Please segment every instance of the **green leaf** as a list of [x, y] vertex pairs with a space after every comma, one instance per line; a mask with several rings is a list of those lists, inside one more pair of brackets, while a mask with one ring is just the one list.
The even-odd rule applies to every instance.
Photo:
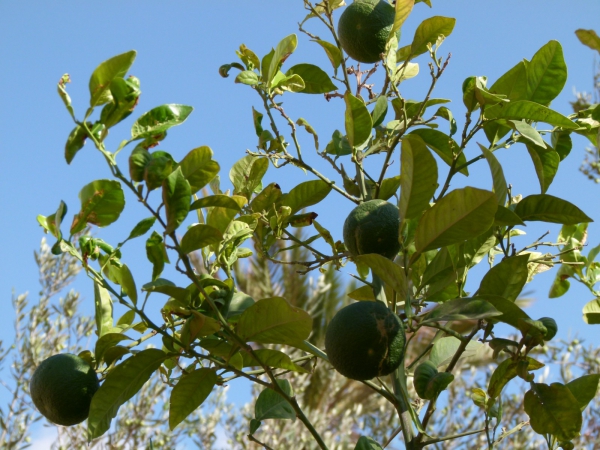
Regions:
[[493, 181], [493, 190], [498, 200], [499, 205], [504, 205], [506, 202], [508, 191], [506, 182], [501, 164], [499, 162], [492, 152], [480, 144], [478, 144], [489, 165]]
[[[431, 362], [438, 368], [445, 366], [450, 363], [457, 351], [461, 345], [461, 341], [453, 336], [444, 337], [436, 341], [434, 344], [430, 354], [429, 361]], [[468, 344], [461, 358], [467, 358], [476, 355], [483, 346], [480, 342], [474, 341], [468, 342]]]
[[600, 54], [600, 39], [594, 30], [577, 29], [575, 32], [576, 35], [581, 42], [583, 44], [594, 50], [598, 51]]
[[321, 180], [312, 180], [303, 182], [294, 187], [289, 193], [284, 195], [282, 199], [282, 205], [291, 207], [291, 214], [294, 214], [304, 208], [311, 206], [320, 202], [328, 195], [332, 188], [331, 185]]
[[325, 51], [335, 71], [339, 67], [343, 59], [341, 52], [337, 46], [329, 42], [322, 40], [315, 39], [311, 41], [318, 43]]
[[495, 217], [494, 224], [496, 226], [514, 226], [519, 225], [526, 226], [519, 216], [510, 209], [506, 207], [499, 204]]
[[[493, 373], [490, 379], [487, 392], [491, 399], [494, 399], [498, 397], [506, 384], [511, 380], [517, 376], [517, 370], [518, 362], [509, 358], [500, 363]], [[527, 371], [536, 370], [544, 366], [545, 365], [529, 357], [525, 359], [528, 363]]]
[[526, 144], [529, 153], [533, 162], [540, 185], [542, 195], [546, 192], [553, 180], [557, 172], [560, 161], [560, 156], [556, 151], [532, 144]]
[[[415, 135], [421, 137], [425, 144], [439, 156], [444, 162], [450, 166], [453, 164], [454, 155], [459, 152], [459, 147], [455, 141], [449, 136], [444, 133], [434, 129], [422, 128], [411, 131], [408, 136]], [[460, 153], [456, 162], [456, 167], [461, 167], [467, 163], [464, 153]], [[468, 177], [468, 167], [463, 167], [459, 172]]]
[[294, 363], [288, 355], [277, 350], [271, 349], [258, 349], [253, 352], [258, 360], [253, 357], [252, 354], [245, 352], [242, 354], [244, 367], [261, 366], [261, 363], [273, 368], [277, 368], [285, 370], [289, 370], [301, 373], [309, 373], [309, 371]]
[[564, 60], [562, 48], [558, 41], [552, 40], [539, 49], [527, 66], [527, 78], [528, 82], [527, 99], [546, 106], [562, 91], [567, 79], [567, 67]]
[[167, 224], [165, 231], [166, 234], [173, 233], [186, 218], [190, 208], [191, 196], [191, 191], [190, 186], [183, 174], [179, 166], [176, 170], [171, 173], [163, 183], [163, 201], [165, 205]]
[[[452, 113], [450, 109], [446, 107], [440, 107], [434, 115], [445, 119], [449, 121], [450, 125], [450, 136], [454, 135], [458, 130], [456, 121], [454, 118]], [[466, 167], [460, 172], [464, 171], [467, 175], [467, 168]]]
[[197, 224], [189, 228], [181, 240], [180, 245], [181, 251], [187, 254], [210, 245], [217, 244], [223, 240], [223, 235], [220, 230], [209, 225], [201, 224]]
[[365, 436], [361, 436], [357, 442], [356, 446], [355, 446], [354, 450], [383, 450], [383, 449], [376, 441], [369, 437]]
[[[85, 128], [80, 125], [76, 125], [76, 127], [72, 130], [67, 139], [65, 146], [65, 159], [68, 165], [70, 164], [78, 151], [83, 147], [88, 136]], [[88, 122], [88, 126], [91, 128], [92, 124]]]
[[171, 392], [169, 404], [169, 428], [172, 430], [202, 404], [212, 391], [217, 381], [217, 376], [215, 370], [206, 368], [200, 368], [189, 373], [183, 374]]
[[263, 177], [268, 169], [269, 165], [268, 159], [256, 157], [257, 156], [247, 155], [235, 163], [230, 170], [229, 174], [229, 178], [233, 185], [235, 194], [242, 194], [249, 200], [253, 193], [260, 185]]
[[292, 306], [284, 299], [280, 297], [273, 297], [260, 300], [245, 310], [241, 315], [236, 328], [239, 336], [247, 342], [289, 344], [293, 344], [308, 338], [312, 330], [312, 318], [306, 311]]
[[551, 135], [551, 141], [552, 145], [555, 150], [559, 155], [561, 161], [567, 157], [571, 151], [572, 147], [572, 141], [570, 133], [566, 131], [554, 130]]
[[194, 210], [202, 208], [216, 207], [220, 207], [234, 210], [237, 212], [241, 211], [241, 206], [236, 200], [231, 197], [227, 195], [220, 194], [203, 197], [193, 202], [190, 207], [190, 210]]
[[144, 173], [143, 178], [146, 183], [146, 186], [150, 191], [156, 189], [161, 186], [163, 182], [173, 171], [177, 164], [169, 153], [162, 151], [156, 151], [151, 153], [148, 161], [144, 168]]
[[144, 284], [142, 287], [142, 291], [152, 293], [154, 292], [161, 293], [168, 296], [180, 301], [185, 304], [188, 303], [191, 296], [190, 290], [181, 287], [175, 286], [175, 284], [168, 280], [161, 278], [159, 278], [151, 282]]
[[376, 101], [375, 106], [372, 113], [372, 120], [374, 128], [380, 125], [384, 120], [388, 110], [388, 101], [386, 96], [379, 96]]
[[423, 21], [417, 28], [414, 35], [413, 41], [411, 45], [411, 56], [417, 56], [428, 51], [427, 44], [434, 44], [440, 35], [447, 37], [452, 33], [457, 19], [439, 16], [434, 16]]
[[37, 218], [38, 223], [48, 232], [58, 239], [62, 239], [62, 233], [60, 229], [63, 220], [67, 212], [67, 205], [61, 200], [57, 209], [55, 213], [50, 215], [46, 217], [42, 215], [38, 215]]
[[519, 319], [527, 320], [531, 318], [513, 301], [512, 301], [497, 295], [487, 294], [481, 294], [477, 293], [477, 295], [483, 298], [503, 314], [500, 316], [494, 317], [494, 321], [496, 320], [510, 325], [517, 329], [519, 328]]
[[339, 130], [335, 130], [332, 135], [332, 140], [328, 144], [325, 151], [329, 154], [333, 154], [337, 156], [341, 156], [348, 155], [352, 153], [352, 148], [346, 136], [343, 136]]
[[135, 60], [136, 52], [132, 50], [113, 57], [101, 63], [93, 72], [89, 82], [90, 100], [90, 108], [106, 103], [110, 102], [112, 98], [110, 91], [110, 84], [116, 77], [123, 78]]
[[578, 402], [581, 410], [583, 412], [587, 406], [596, 395], [598, 389], [598, 385], [600, 381], [600, 374], [588, 374], [573, 380], [566, 385]]
[[107, 350], [113, 347], [120, 342], [124, 340], [130, 340], [132, 339], [122, 333], [114, 332], [110, 332], [100, 336], [96, 343], [94, 351], [94, 355], [96, 359], [96, 365], [99, 366], [104, 357]]
[[120, 285], [123, 291], [132, 301], [135, 305], [137, 302], [137, 291], [134, 279], [129, 269], [126, 264], [122, 264], [121, 266], [109, 265], [109, 270], [111, 278], [114, 282]]
[[[255, 420], [261, 421], [267, 419], [284, 419], [295, 420], [296, 416], [296, 413], [289, 402], [277, 392], [269, 388], [265, 388], [259, 395], [255, 404]], [[291, 397], [293, 394], [292, 387], [287, 379], [277, 379], [277, 383], [282, 390], [287, 395]]]
[[[297, 46], [297, 37], [295, 34], [291, 34], [280, 41], [275, 49], [273, 54], [269, 62], [269, 67], [268, 69], [266, 82], [267, 86], [271, 87], [271, 83], [284, 61], [293, 53]], [[263, 66], [263, 78], [265, 68]]]
[[226, 207], [213, 207], [209, 213], [206, 220], [207, 224], [215, 228], [224, 234], [226, 232], [229, 225], [242, 207], [246, 204], [246, 198], [235, 194], [232, 199], [237, 202], [239, 208], [237, 210]]
[[146, 242], [146, 250], [147, 258], [153, 265], [152, 280], [158, 279], [164, 268], [164, 264], [169, 262], [162, 236], [155, 231], [154, 231]]
[[296, 122], [297, 125], [304, 127], [307, 132], [313, 136], [315, 144], [315, 148], [318, 152], [319, 148], [319, 145], [318, 136], [314, 128], [303, 118], [299, 118]]
[[527, 267], [529, 258], [529, 254], [513, 256], [504, 259], [498, 264], [489, 270], [483, 278], [476, 295], [496, 295], [514, 302], [523, 289], [528, 277], [528, 272]]
[[333, 83], [328, 75], [320, 67], [310, 64], [303, 63], [305, 64], [298, 64], [291, 67], [285, 74], [289, 77], [293, 75], [299, 75], [304, 82], [304, 89], [300, 90], [299, 92], [307, 94], [321, 94], [337, 90], [337, 88]]
[[525, 61], [521, 61], [513, 67], [499, 78], [489, 89], [490, 93], [506, 95], [508, 99], [512, 101], [523, 100], [528, 100], [527, 91], [528, 82], [527, 75], [527, 67]]
[[135, 238], [142, 236], [150, 230], [156, 221], [156, 217], [152, 216], [141, 220], [142, 221], [138, 222], [130, 233], [126, 241]]
[[349, 91], [345, 93], [344, 98], [346, 106], [345, 115], [345, 128], [348, 141], [352, 147], [359, 147], [367, 141], [371, 135], [371, 130], [373, 125], [371, 116], [364, 102], [353, 95]]
[[565, 200], [546, 194], [529, 195], [524, 198], [516, 205], [515, 212], [523, 221], [542, 221], [552, 223], [559, 223], [568, 225], [594, 221], [590, 218], [577, 207], [571, 203]]
[[88, 420], [88, 436], [90, 440], [102, 436], [110, 427], [110, 423], [117, 414], [119, 407], [135, 395], [168, 356], [162, 350], [154, 349], [147, 349], [139, 352], [115, 367], [108, 375], [92, 399]]
[[524, 399], [524, 408], [530, 419], [530, 424], [533, 430], [540, 434], [549, 434], [563, 441], [568, 441], [578, 436], [582, 425], [582, 414], [577, 400], [565, 385], [558, 383], [553, 383], [549, 385], [541, 383], [534, 383], [534, 388], [526, 392]]
[[252, 70], [246, 70], [241, 72], [237, 75], [235, 79], [235, 83], [240, 83], [252, 86], [258, 84], [259, 82], [259, 78], [257, 74]]
[[418, 366], [415, 371], [413, 381], [415, 389], [420, 398], [430, 400], [435, 400], [443, 390], [445, 390], [454, 379], [454, 375], [447, 372], [438, 372], [436, 365], [430, 361], [426, 361]]
[[95, 319], [97, 332], [97, 336], [101, 337], [113, 328], [113, 309], [111, 296], [105, 288], [94, 282], [94, 292], [95, 314]]
[[359, 301], [376, 301], [373, 291], [372, 287], [368, 285], [365, 285], [350, 292], [346, 295], [350, 298]]
[[354, 257], [354, 260], [359, 263], [367, 265], [372, 271], [376, 275], [388, 286], [398, 293], [399, 298], [405, 298], [407, 294], [407, 282], [404, 270], [398, 265], [389, 259], [379, 254], [365, 254]]
[[123, 191], [119, 182], [111, 180], [96, 180], [83, 187], [79, 194], [81, 205], [81, 211], [74, 218], [72, 223], [70, 233], [74, 234], [83, 230], [88, 223], [103, 227], [109, 225], [118, 219], [125, 206], [125, 200]]
[[520, 133], [520, 137], [519, 141], [525, 140], [524, 144], [531, 144], [542, 147], [545, 149], [547, 145], [537, 130], [526, 122], [524, 121], [509, 120], [508, 122], [511, 127], [512, 128]]
[[194, 109], [190, 106], [177, 104], [167, 104], [156, 107], [145, 113], [136, 120], [132, 127], [131, 132], [132, 140], [145, 139], [163, 133], [171, 127], [179, 125], [184, 122]]
[[585, 305], [583, 309], [583, 320], [588, 324], [600, 324], [600, 299], [596, 298]]
[[189, 182], [192, 194], [195, 193], [211, 181], [219, 173], [220, 167], [218, 163], [212, 159], [213, 153], [209, 146], [201, 146], [190, 151], [183, 159], [180, 164], [181, 170], [184, 176]]
[[391, 178], [387, 178], [382, 181], [377, 198], [380, 199], [387, 200], [395, 194], [399, 188], [401, 184], [401, 177], [402, 176], [398, 175]]
[[260, 192], [252, 201], [250, 205], [252, 209], [252, 211], [261, 213], [262, 212], [267, 212], [272, 210], [274, 205], [275, 205], [276, 210], [279, 206], [281, 201], [282, 194], [281, 189], [277, 183], [271, 183]]
[[427, 148], [424, 141], [418, 135], [408, 135], [402, 140], [401, 155], [401, 191], [399, 203], [400, 216], [403, 220], [417, 218], [429, 207], [429, 203], [433, 196], [438, 185], [437, 180], [438, 175], [437, 166], [435, 159]]
[[129, 171], [131, 179], [135, 182], [140, 182], [144, 180], [145, 169], [148, 164], [152, 158], [150, 152], [145, 148], [139, 145], [134, 148], [129, 158]]
[[410, 14], [414, 6], [415, 0], [397, 0], [395, 4], [395, 13], [394, 22], [391, 30], [389, 35], [390, 37], [395, 36], [397, 32], [401, 29], [402, 25]]
[[493, 192], [470, 187], [452, 191], [439, 201], [431, 208], [424, 213], [420, 220], [415, 233], [415, 245], [418, 253], [464, 241], [475, 237], [485, 232], [492, 226], [497, 208], [497, 199]]
[[542, 122], [566, 129], [574, 129], [579, 128], [577, 124], [561, 114], [535, 102], [523, 100], [509, 102], [508, 104], [500, 103], [485, 110], [485, 118], [490, 120], [495, 119], [529, 120], [538, 122]]
[[495, 307], [485, 300], [473, 297], [475, 298], [459, 298], [448, 301], [438, 306], [424, 316], [422, 323], [440, 322], [482, 319], [502, 315]]

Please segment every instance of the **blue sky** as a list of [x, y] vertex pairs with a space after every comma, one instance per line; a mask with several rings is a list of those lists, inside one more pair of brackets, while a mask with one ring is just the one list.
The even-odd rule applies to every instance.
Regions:
[[[79, 207], [78, 191], [91, 180], [109, 177], [108, 169], [99, 154], [88, 144], [68, 166], [63, 159], [64, 142], [73, 125], [54, 88], [61, 75], [68, 71], [73, 81], [68, 87], [76, 111], [81, 116], [88, 103], [87, 85], [91, 72], [103, 60], [133, 48], [139, 54], [130, 72], [141, 79], [142, 98], [134, 115], [112, 131], [107, 143], [114, 148], [127, 135], [134, 118], [155, 106], [166, 103], [190, 104], [196, 109], [184, 125], [171, 130], [162, 148], [180, 159], [190, 150], [201, 145], [211, 146], [221, 167], [224, 187], [228, 187], [228, 168], [256, 143], [251, 120], [251, 106], [259, 107], [258, 98], [250, 89], [218, 75], [219, 66], [236, 60], [235, 51], [242, 42], [262, 57], [285, 36], [295, 32], [305, 13], [300, 0], [209, 2], [205, 0], [169, 2], [150, 1], [38, 2], [0, 2], [0, 79], [2, 107], [0, 111], [0, 147], [4, 168], [0, 183], [0, 238], [3, 256], [0, 262], [0, 292], [5, 306], [0, 321], [0, 340], [10, 341], [12, 335], [11, 292], [38, 292], [38, 276], [32, 256], [43, 234], [35, 219], [38, 214], [51, 215], [62, 198], [69, 207], [68, 223]], [[591, 90], [594, 52], [580, 44], [574, 34], [576, 28], [597, 28], [600, 2], [581, 0], [547, 2], [542, 0], [492, 2], [432, 0], [434, 9], [418, 3], [403, 29], [401, 45], [409, 44], [416, 26], [424, 19], [437, 14], [457, 18], [455, 30], [442, 46], [440, 54], [452, 53], [451, 63], [436, 89], [435, 96], [454, 100], [450, 107], [461, 124], [465, 112], [461, 100], [461, 82], [470, 75], [487, 75], [491, 82], [523, 58], [530, 59], [537, 49], [553, 38], [562, 43], [570, 74], [563, 92], [551, 106], [566, 115], [575, 90]], [[559, 300], [546, 298], [555, 271], [540, 275], [528, 288], [529, 296], [536, 299], [529, 312], [534, 317], [545, 315], [559, 317], [560, 337], [574, 331], [587, 338], [597, 337], [597, 329], [581, 322], [581, 308], [592, 297], [585, 289], [575, 288]], [[573, 152], [564, 162], [548, 193], [574, 202], [595, 220], [600, 220], [599, 187], [577, 172], [587, 144], [583, 138], [575, 138]], [[336, 128], [343, 130], [343, 104], [336, 98], [327, 104], [321, 96], [285, 95], [285, 108], [292, 118], [304, 117], [318, 132], [323, 146]], [[514, 193], [539, 193], [539, 185], [524, 146], [517, 146], [498, 154]], [[333, 192], [318, 210], [320, 222], [329, 228], [336, 239], [341, 238], [341, 220], [353, 206]], [[121, 222], [97, 234], [110, 242], [122, 240], [142, 214], [140, 207], [131, 200]], [[308, 62], [330, 68], [322, 49], [299, 33], [299, 47], [287, 64]], [[429, 85], [425, 57], [420, 57], [421, 76], [402, 84], [401, 91], [406, 98], [420, 100]], [[290, 167], [278, 171], [271, 167], [265, 181], [277, 181], [285, 191], [308, 177]], [[140, 286], [149, 277], [146, 262], [134, 260], [143, 240], [123, 250], [124, 260], [131, 266]], [[470, 179], [457, 181], [455, 188], [465, 181], [481, 187], [491, 188], [487, 166], [474, 167]], [[92, 282], [81, 276], [76, 285], [89, 305], [93, 297]], [[548, 230], [555, 236], [559, 226], [528, 226], [528, 241]], [[600, 243], [600, 226], [590, 224], [590, 244]], [[326, 31], [314, 20], [306, 28], [326, 39]], [[474, 142], [466, 151], [473, 156], [479, 153]], [[310, 151], [310, 136], [304, 136], [305, 153]], [[119, 160], [126, 169], [127, 149]], [[399, 170], [398, 157], [392, 169]], [[484, 135], [476, 140], [486, 144]]]

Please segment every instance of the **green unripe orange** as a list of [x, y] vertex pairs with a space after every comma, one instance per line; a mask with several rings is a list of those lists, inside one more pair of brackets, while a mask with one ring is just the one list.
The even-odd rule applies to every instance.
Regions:
[[404, 355], [404, 348], [406, 340], [403, 324], [397, 315], [390, 310], [381, 302], [365, 301], [351, 304], [338, 311], [327, 327], [325, 346], [330, 363], [337, 371], [348, 378], [358, 380], [367, 380], [377, 376], [383, 376], [392, 373], [400, 364]]
[[371, 253], [376, 253], [391, 259], [397, 255], [400, 249], [400, 245], [398, 240], [400, 223], [399, 211], [396, 206], [383, 200], [376, 199], [364, 202], [352, 210], [344, 223], [343, 232], [344, 244], [352, 256]]
[[46, 359], [37, 367], [30, 381], [30, 394], [35, 405], [41, 414], [52, 422], [58, 425], [68, 426], [77, 424], [87, 419], [92, 398], [99, 387], [99, 382], [95, 371], [84, 359], [72, 354], [57, 354]]

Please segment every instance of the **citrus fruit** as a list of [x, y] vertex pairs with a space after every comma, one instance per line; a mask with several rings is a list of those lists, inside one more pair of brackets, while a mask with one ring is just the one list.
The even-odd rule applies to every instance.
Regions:
[[357, 61], [365, 63], [373, 63], [380, 60], [380, 54], [385, 52], [386, 42], [394, 22], [395, 14], [395, 8], [385, 0], [356, 0], [346, 8], [340, 17], [338, 24], [338, 36], [343, 49], [351, 57]]
[[87, 419], [92, 398], [100, 385], [95, 371], [84, 359], [72, 354], [57, 354], [46, 359], [37, 367], [30, 381], [30, 394], [35, 405], [41, 414], [55, 424], [66, 426], [75, 425]]
[[376, 253], [391, 259], [395, 257], [400, 249], [400, 245], [398, 241], [400, 221], [398, 208], [394, 205], [383, 200], [377, 199], [364, 202], [352, 210], [344, 223], [343, 232], [344, 244], [353, 257], [361, 254]]
[[367, 380], [377, 376], [383, 376], [392, 373], [400, 364], [404, 355], [405, 335], [401, 320], [381, 302], [365, 301], [351, 304], [339, 310], [329, 324], [326, 333], [325, 345], [329, 361], [337, 371], [348, 378], [358, 380]]

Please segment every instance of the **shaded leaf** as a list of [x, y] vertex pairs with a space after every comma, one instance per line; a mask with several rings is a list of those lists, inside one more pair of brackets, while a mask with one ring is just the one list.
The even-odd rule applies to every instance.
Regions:
[[310, 64], [298, 64], [293, 66], [286, 72], [286, 76], [290, 77], [294, 74], [300, 76], [304, 83], [304, 88], [297, 92], [308, 94], [321, 94], [337, 90], [337, 88], [333, 83], [328, 75], [320, 67]]
[[212, 159], [213, 153], [209, 146], [201, 146], [190, 151], [183, 159], [180, 164], [181, 170], [184, 176], [189, 182], [192, 194], [195, 193], [207, 184], [218, 174], [220, 167], [218, 163]]
[[573, 380], [566, 385], [578, 402], [581, 410], [583, 412], [587, 406], [596, 395], [598, 389], [598, 385], [600, 381], [600, 374], [588, 374]]
[[566, 129], [574, 129], [579, 128], [577, 124], [561, 114], [535, 102], [521, 100], [519, 101], [513, 101], [507, 104], [501, 103], [485, 110], [485, 117], [488, 119], [502, 119], [525, 120], [537, 121], [546, 123]]
[[495, 307], [502, 315], [494, 317], [494, 321], [496, 320], [510, 325], [517, 329], [519, 328], [519, 319], [525, 320], [530, 318], [517, 304], [512, 301], [495, 294], [478, 294], [476, 295], [480, 296]]
[[109, 332], [99, 337], [95, 345], [94, 355], [96, 359], [97, 366], [99, 366], [104, 357], [105, 353], [109, 348], [113, 347], [120, 342], [124, 340], [130, 340], [132, 339], [122, 333], [114, 332]]
[[206, 368], [200, 368], [189, 373], [183, 374], [171, 392], [169, 404], [169, 428], [172, 430], [195, 410], [200, 406], [212, 391], [217, 381], [217, 376], [215, 370]]
[[335, 45], [329, 42], [322, 40], [318, 40], [316, 39], [311, 41], [318, 43], [325, 51], [335, 71], [339, 67], [343, 58], [339, 48]]
[[529, 153], [532, 159], [540, 185], [542, 194], [546, 192], [553, 180], [557, 172], [560, 161], [560, 156], [556, 151], [532, 144], [526, 144]]
[[354, 257], [354, 260], [359, 263], [367, 266], [388, 286], [398, 293], [399, 298], [405, 298], [407, 294], [407, 282], [405, 273], [403, 268], [389, 259], [381, 255], [373, 253], [374, 254], [365, 254]]
[[600, 324], [600, 299], [596, 298], [585, 305], [583, 309], [583, 320], [588, 324]]
[[311, 180], [309, 181], [303, 182], [294, 187], [289, 193], [284, 195], [282, 199], [282, 205], [291, 207], [291, 214], [294, 214], [302, 209], [318, 203], [326, 197], [332, 189], [331, 185], [321, 180]]
[[436, 399], [441, 392], [446, 389], [449, 384], [455, 379], [453, 374], [446, 372], [438, 372], [436, 365], [430, 361], [426, 361], [417, 367], [414, 373], [414, 379], [413, 381], [415, 389], [420, 398], [430, 400]]
[[[107, 290], [102, 286], [95, 282], [94, 283], [95, 318], [97, 334], [100, 338], [101, 337], [113, 328], [113, 309], [111, 296]], [[96, 353], [96, 358], [98, 358], [97, 351]]]
[[372, 126], [373, 126], [371, 116], [363, 101], [354, 96], [350, 92], [346, 92], [344, 98], [346, 106], [345, 115], [345, 127], [347, 139], [352, 147], [358, 147], [365, 143], [370, 138]]
[[558, 223], [570, 225], [586, 222], [592, 222], [594, 221], [573, 204], [565, 200], [546, 194], [540, 194], [536, 195], [531, 195], [524, 198], [516, 205], [515, 212], [523, 221], [542, 221], [552, 223]]
[[[511, 359], [507, 359], [498, 365], [498, 366], [494, 371], [490, 379], [487, 392], [490, 398], [494, 399], [498, 397], [506, 384], [511, 380], [517, 376], [517, 370], [518, 362]], [[530, 371], [539, 369], [545, 365], [529, 357], [528, 356], [525, 360], [528, 364], [527, 370]]]
[[[422, 128], [411, 131], [408, 136], [413, 135], [417, 135], [422, 138], [426, 145], [438, 155], [444, 162], [450, 166], [452, 166], [455, 154], [459, 152], [459, 147], [455, 141], [449, 136], [444, 133], [434, 129]], [[461, 167], [467, 163], [465, 155], [461, 152], [456, 162], [456, 168]], [[468, 167], [463, 167], [459, 172], [468, 177]]]
[[191, 197], [191, 192], [190, 185], [184, 176], [179, 166], [176, 170], [171, 173], [163, 183], [162, 195], [165, 206], [167, 222], [165, 233], [169, 234], [176, 230], [186, 217], [190, 209]]
[[253, 352], [258, 360], [253, 357], [252, 354], [246, 352], [242, 354], [244, 367], [261, 366], [260, 362], [270, 367], [293, 371], [301, 373], [309, 373], [309, 371], [294, 363], [288, 355], [277, 350], [271, 349], [258, 349]]
[[499, 296], [514, 302], [523, 289], [528, 277], [528, 266], [529, 254], [523, 254], [506, 258], [489, 270], [483, 278], [476, 295], [494, 295]]
[[152, 228], [157, 218], [152, 216], [144, 219], [137, 223], [131, 232], [126, 240], [129, 240], [143, 235], [149, 231]]
[[489, 165], [493, 181], [493, 190], [498, 200], [499, 205], [503, 206], [506, 202], [508, 192], [507, 187], [507, 183], [504, 176], [502, 166], [492, 152], [480, 144], [478, 144]]
[[426, 314], [423, 318], [422, 323], [454, 321], [482, 319], [502, 315], [495, 307], [488, 302], [482, 299], [474, 297], [475, 298], [459, 298], [445, 302]]
[[567, 67], [564, 60], [562, 47], [558, 41], [552, 40], [539, 49], [527, 66], [527, 78], [528, 84], [527, 95], [527, 99], [547, 106], [562, 91], [567, 79]]
[[383, 450], [383, 448], [376, 441], [369, 437], [365, 436], [361, 436], [357, 442], [356, 447], [355, 445], [354, 450]]
[[[443, 337], [435, 342], [429, 357], [429, 361], [433, 363], [438, 368], [449, 364], [462, 342], [453, 336], [448, 337]], [[483, 345], [479, 342], [475, 341], [468, 342], [465, 352], [462, 355], [462, 359], [476, 355]]]
[[209, 225], [201, 224], [196, 224], [187, 231], [181, 240], [180, 245], [181, 251], [186, 254], [213, 244], [217, 244], [223, 240], [223, 234], [217, 229]]
[[[277, 392], [269, 388], [265, 388], [259, 395], [255, 404], [255, 420], [261, 421], [267, 419], [288, 419], [295, 420], [296, 414], [293, 408], [289, 402]], [[292, 387], [287, 379], [278, 379], [277, 382], [280, 388], [289, 396], [293, 395]]]
[[216, 207], [220, 207], [234, 210], [238, 212], [241, 211], [241, 207], [239, 203], [233, 198], [227, 195], [221, 194], [214, 195], [203, 197], [193, 202], [190, 207], [190, 210], [194, 210], [202, 208]]

